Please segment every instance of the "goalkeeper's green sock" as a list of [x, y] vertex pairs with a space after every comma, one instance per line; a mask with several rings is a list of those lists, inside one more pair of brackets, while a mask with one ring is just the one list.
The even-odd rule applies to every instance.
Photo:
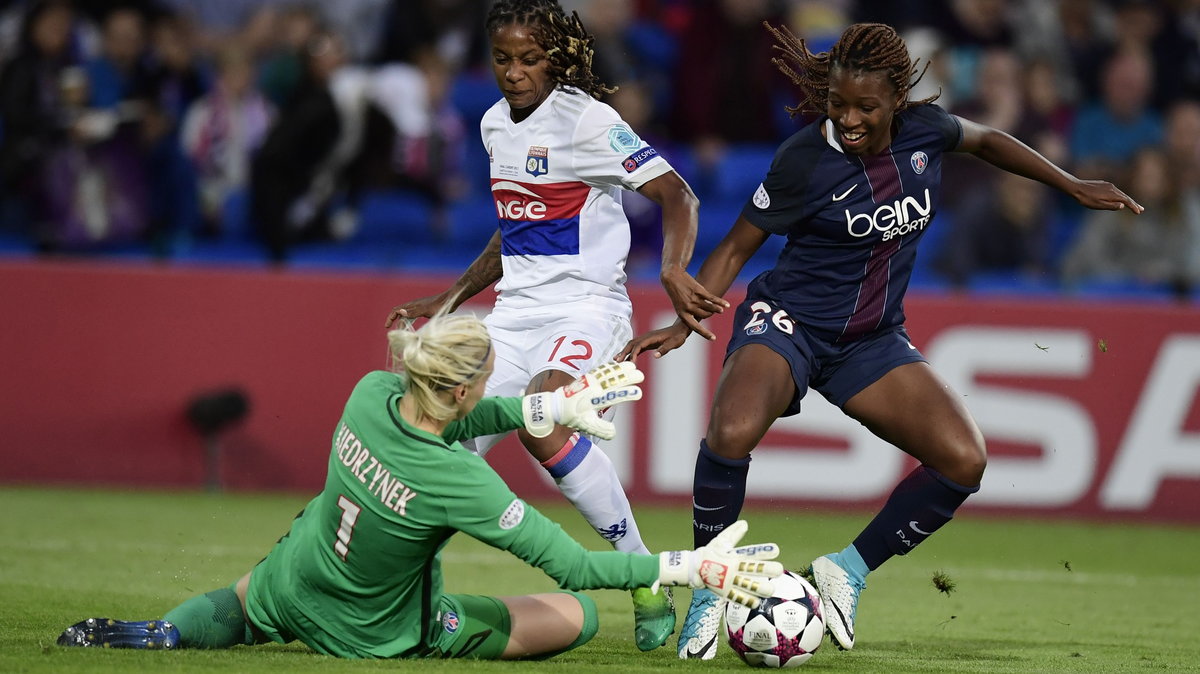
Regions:
[[227, 648], [236, 645], [254, 643], [254, 639], [235, 590], [236, 584], [216, 590], [189, 599], [167, 613], [163, 618], [175, 625], [180, 634], [179, 647], [212, 649]]
[[579, 647], [587, 643], [597, 634], [599, 627], [598, 610], [594, 601], [588, 596], [580, 592], [568, 591], [562, 592], [573, 595], [580, 603], [583, 613], [583, 622], [580, 634], [571, 644], [562, 649], [540, 654], [529, 659], [538, 660], [545, 660]]

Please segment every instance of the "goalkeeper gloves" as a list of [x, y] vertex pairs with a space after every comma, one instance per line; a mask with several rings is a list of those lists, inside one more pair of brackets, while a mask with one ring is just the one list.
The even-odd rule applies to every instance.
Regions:
[[600, 418], [599, 411], [614, 405], [639, 400], [643, 394], [637, 384], [643, 381], [644, 375], [631, 361], [602, 363], [569, 384], [550, 392], [535, 393], [524, 397], [522, 407], [526, 431], [536, 438], [547, 437], [558, 423], [603, 440], [610, 440], [616, 435], [613, 422]]
[[771, 580], [784, 572], [782, 564], [770, 560], [778, 557], [779, 547], [773, 543], [734, 547], [749, 528], [745, 520], [739, 520], [723, 531], [708, 544], [694, 550], [664, 552], [660, 553], [660, 572], [658, 581], [652, 586], [655, 592], [660, 585], [687, 585], [694, 589], [707, 588], [720, 596], [753, 609], [758, 606], [762, 598], [772, 596], [774, 588]]

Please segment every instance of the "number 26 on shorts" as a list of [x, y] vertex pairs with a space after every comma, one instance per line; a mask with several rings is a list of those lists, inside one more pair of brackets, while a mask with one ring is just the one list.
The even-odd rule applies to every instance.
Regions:
[[757, 301], [750, 306], [752, 313], [750, 320], [742, 327], [747, 335], [754, 335], [763, 333], [766, 329], [766, 322], [768, 314], [772, 324], [778, 329], [786, 334], [790, 335], [794, 333], [794, 321], [788, 316], [784, 310], [776, 310], [770, 305], [763, 301]]
[[593, 349], [588, 341], [581, 339], [575, 339], [568, 342], [568, 335], [563, 335], [554, 340], [554, 347], [547, 361], [560, 362], [572, 369], [582, 371], [582, 367], [574, 362], [582, 360], [585, 367], [592, 357]]

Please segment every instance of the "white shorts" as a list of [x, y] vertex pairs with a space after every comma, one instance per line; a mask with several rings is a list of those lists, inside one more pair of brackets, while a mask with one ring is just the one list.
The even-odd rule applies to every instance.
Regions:
[[[611, 360], [632, 337], [632, 326], [626, 317], [599, 312], [593, 307], [580, 307], [577, 314], [541, 313], [528, 311], [492, 313], [484, 321], [492, 338], [496, 356], [494, 370], [484, 391], [487, 396], [523, 396], [531, 379], [546, 370], [559, 370], [575, 376], [583, 374], [599, 363]], [[462, 441], [464, 446], [482, 456], [507, 434], [499, 434]]]

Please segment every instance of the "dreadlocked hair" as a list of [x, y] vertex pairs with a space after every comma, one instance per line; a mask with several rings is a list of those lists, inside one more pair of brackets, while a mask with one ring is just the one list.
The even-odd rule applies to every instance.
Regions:
[[782, 57], [776, 57], [771, 60], [779, 70], [801, 89], [803, 99], [797, 106], [785, 108], [793, 116], [804, 111], [825, 113], [829, 92], [829, 74], [834, 65], [851, 70], [864, 71], [884, 71], [898, 93], [901, 102], [897, 111], [915, 104], [929, 103], [937, 99], [940, 93], [915, 102], [908, 101], [908, 93], [922, 78], [931, 63], [927, 61], [918, 73], [917, 61], [910, 58], [904, 39], [889, 25], [876, 23], [860, 23], [849, 26], [829, 51], [815, 54], [809, 51], [804, 39], [796, 36], [785, 26], [777, 28], [764, 21], [766, 28], [776, 40], [774, 48], [782, 53]]
[[586, 31], [576, 11], [567, 16], [557, 0], [498, 0], [489, 12], [486, 21], [486, 29], [490, 36], [503, 26], [515, 24], [532, 28], [533, 38], [546, 52], [549, 63], [548, 75], [558, 84], [578, 89], [597, 99], [617, 91], [616, 87], [607, 87], [592, 71], [594, 37]]

